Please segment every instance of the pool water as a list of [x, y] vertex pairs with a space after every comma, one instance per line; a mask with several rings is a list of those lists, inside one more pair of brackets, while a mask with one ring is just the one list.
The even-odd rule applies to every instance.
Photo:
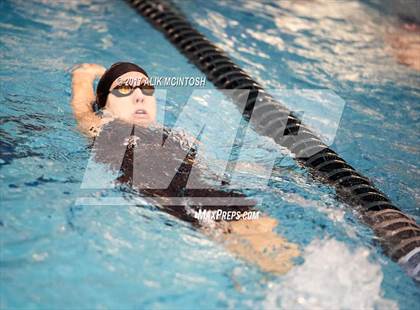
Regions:
[[[81, 186], [90, 154], [90, 140], [79, 133], [70, 107], [72, 66], [82, 62], [97, 63], [107, 66], [122, 59], [142, 65], [155, 76], [203, 76], [170, 43], [124, 2], [95, 0], [75, 1], [7, 1], [0, 2], [0, 63], [0, 108], [1, 267], [0, 308], [221, 308], [343, 308], [347, 309], [382, 308], [416, 309], [419, 305], [420, 289], [398, 265], [383, 255], [370, 230], [360, 223], [349, 207], [335, 199], [333, 189], [312, 180], [306, 171], [295, 164], [288, 153], [269, 140], [250, 132], [247, 151], [249, 155], [258, 150], [261, 164], [279, 156], [286, 157], [284, 166], [273, 176], [268, 188], [249, 190], [248, 194], [259, 201], [259, 208], [281, 222], [276, 231], [301, 247], [302, 257], [296, 261], [296, 267], [284, 276], [272, 276], [241, 260], [185, 223], [149, 207], [76, 204], [77, 198], [119, 195], [119, 191], [84, 191]], [[318, 1], [309, 6], [306, 2], [208, 1], [178, 1], [178, 5], [198, 29], [228, 52], [237, 63], [268, 89], [331, 89], [347, 102], [332, 149], [367, 176], [403, 210], [419, 221], [419, 128], [420, 76], [418, 72], [397, 63], [387, 48], [386, 29], [397, 27], [397, 21], [366, 3], [355, 1], [342, 2]], [[186, 131], [195, 129], [203, 117], [215, 135], [238, 113], [233, 103], [224, 105], [216, 118], [210, 113], [200, 97], [195, 97], [196, 107], [182, 125]], [[159, 120], [168, 125], [173, 124], [192, 91], [187, 88], [178, 88], [167, 95], [167, 101], [159, 100]], [[217, 157], [224, 147], [216, 144], [206, 148], [209, 154]], [[248, 174], [242, 179], [248, 184], [258, 185], [262, 178]]]

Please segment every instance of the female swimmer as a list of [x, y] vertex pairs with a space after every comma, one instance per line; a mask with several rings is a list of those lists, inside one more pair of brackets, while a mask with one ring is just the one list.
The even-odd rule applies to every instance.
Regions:
[[[172, 143], [171, 155], [158, 153], [159, 148], [149, 142], [153, 140], [153, 136], [156, 131], [147, 129], [156, 125], [156, 100], [154, 96], [154, 88], [148, 82], [148, 75], [144, 69], [132, 63], [120, 62], [112, 65], [108, 70], [98, 64], [82, 64], [72, 71], [72, 96], [71, 105], [80, 130], [91, 137], [100, 138], [111, 141], [115, 136], [116, 128], [111, 125], [116, 124], [121, 128], [133, 126], [136, 130], [138, 139], [148, 140], [149, 147], [145, 148], [150, 153], [143, 154], [149, 170], [143, 173], [158, 174], [162, 173], [162, 168], [167, 169], [178, 155], [183, 156], [180, 150], [180, 143]], [[293, 266], [292, 259], [299, 255], [298, 247], [294, 244], [290, 243], [274, 232], [278, 221], [262, 214], [258, 219], [248, 220], [243, 218], [217, 221], [210, 227], [191, 216], [186, 207], [166, 205], [165, 211], [183, 220], [191, 222], [206, 234], [221, 242], [231, 251], [240, 257], [259, 266], [264, 271], [282, 274]], [[146, 193], [154, 197], [184, 197], [189, 193], [185, 188], [186, 181], [190, 176], [189, 172], [194, 161], [194, 155], [188, 154], [168, 188], [159, 190], [146, 190], [144, 184], [138, 181], [133, 183], [133, 152], [129, 145], [124, 155], [123, 164], [119, 161], [112, 161], [114, 148], [111, 143], [104, 143], [97, 151], [97, 160], [110, 163], [117, 163], [114, 168], [123, 172], [123, 176], [118, 180], [124, 183], [129, 183], [140, 192]], [[198, 196], [211, 197], [222, 194], [226, 197], [243, 197], [243, 194], [229, 193], [219, 190], [199, 190]], [[96, 78], [100, 78], [95, 94], [93, 87]], [[232, 206], [218, 206], [222, 209], [232, 211]], [[251, 208], [241, 206], [238, 210], [246, 210]], [[204, 183], [201, 179], [196, 182]]]

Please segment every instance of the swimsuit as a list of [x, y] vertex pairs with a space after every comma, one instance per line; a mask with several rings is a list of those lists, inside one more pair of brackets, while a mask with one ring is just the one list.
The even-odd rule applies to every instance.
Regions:
[[[238, 211], [242, 212], [251, 210], [255, 202], [249, 199], [243, 194], [237, 191], [211, 187], [205, 179], [204, 170], [197, 165], [192, 166], [196, 162], [197, 148], [183, 135], [164, 127], [152, 127], [146, 128], [114, 120], [103, 127], [93, 146], [94, 157], [97, 162], [108, 164], [111, 169], [120, 172], [118, 179], [120, 183], [131, 187], [144, 197], [158, 197], [164, 200], [168, 199], [169, 203], [165, 203], [161, 206], [163, 210], [181, 219], [199, 225], [199, 220], [193, 216], [193, 211], [208, 210]], [[247, 202], [239, 205], [230, 203], [220, 205], [220, 202], [227, 201], [232, 198]], [[196, 197], [204, 198], [205, 203], [197, 202]], [[176, 198], [177, 203], [171, 203], [171, 198]], [[187, 187], [187, 183], [193, 184], [195, 188]], [[180, 199], [184, 203], [179, 203]]]

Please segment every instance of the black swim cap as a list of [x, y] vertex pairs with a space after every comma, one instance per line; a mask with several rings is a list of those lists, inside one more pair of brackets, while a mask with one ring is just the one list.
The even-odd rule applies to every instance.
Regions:
[[96, 91], [96, 100], [95, 104], [97, 109], [101, 109], [105, 106], [109, 92], [109, 90], [112, 84], [117, 78], [126, 73], [132, 71], [139, 72], [143, 74], [147, 77], [149, 76], [144, 69], [135, 64], [127, 62], [117, 62], [112, 65], [103, 75], [99, 81]]

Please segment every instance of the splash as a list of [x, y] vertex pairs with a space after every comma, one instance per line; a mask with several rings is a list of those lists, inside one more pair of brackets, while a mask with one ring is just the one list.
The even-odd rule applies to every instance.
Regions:
[[282, 283], [273, 283], [269, 285], [270, 291], [264, 303], [264, 308], [271, 309], [280, 307], [284, 309], [390, 309], [399, 309], [396, 302], [382, 297], [381, 284], [383, 277], [380, 265], [369, 261], [369, 249], [362, 247], [352, 251], [342, 242], [332, 239], [325, 240], [315, 240], [306, 248], [303, 256], [305, 260], [303, 264], [295, 268], [284, 277]]

